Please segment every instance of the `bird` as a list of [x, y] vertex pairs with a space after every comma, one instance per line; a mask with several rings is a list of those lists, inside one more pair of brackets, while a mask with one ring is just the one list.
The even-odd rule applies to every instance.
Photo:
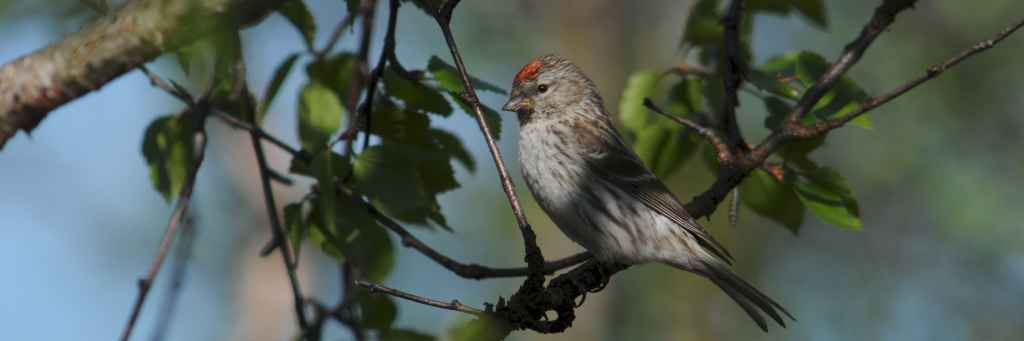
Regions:
[[600, 262], [630, 265], [649, 263], [662, 263], [707, 278], [739, 305], [762, 330], [767, 331], [766, 315], [785, 328], [783, 315], [795, 321], [792, 315], [778, 303], [748, 283], [731, 270], [732, 256], [684, 208], [678, 199], [645, 165], [633, 150], [625, 143], [614, 125], [595, 84], [578, 66], [565, 57], [549, 54], [532, 59], [514, 77], [508, 101], [501, 107], [505, 111], [516, 113], [519, 123], [519, 154], [521, 173], [536, 202], [566, 236], [586, 249]]

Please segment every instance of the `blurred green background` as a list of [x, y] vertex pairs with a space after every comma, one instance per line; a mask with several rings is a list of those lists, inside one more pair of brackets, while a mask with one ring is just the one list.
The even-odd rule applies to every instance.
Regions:
[[[515, 340], [1015, 340], [1024, 338], [1024, 210], [1019, 209], [1024, 198], [1024, 158], [1016, 148], [1023, 140], [1024, 37], [1016, 36], [871, 114], [874, 129], [843, 128], [812, 156], [846, 175], [862, 208], [863, 232], [844, 231], [808, 216], [799, 236], [744, 209], [737, 227], [728, 226], [723, 208], [705, 225], [737, 256], [737, 272], [788, 308], [799, 319], [788, 328], [762, 333], [723, 293], [701, 278], [659, 265], [638, 266], [616, 276], [604, 291], [589, 296], [572, 329], [562, 334], [513, 333]], [[135, 71], [56, 111], [29, 137], [21, 134], [0, 152], [0, 231], [0, 267], [7, 278], [0, 282], [0, 334], [5, 339], [112, 339], [119, 333], [136, 293], [135, 280], [148, 266], [171, 208], [150, 185], [140, 148], [144, 128], [154, 118], [181, 108]], [[178, 308], [165, 337], [172, 340], [283, 340], [296, 331], [285, 274], [278, 259], [255, 256], [269, 234], [248, 137], [218, 123], [210, 125], [212, 150], [197, 182], [197, 236]], [[595, 81], [613, 111], [629, 73], [639, 69], [665, 69], [686, 60], [678, 45], [691, 1], [528, 0], [524, 1], [463, 1], [455, 15], [455, 33], [471, 73], [506, 87], [519, 67], [538, 54], [559, 53], [577, 62]], [[892, 88], [1020, 19], [1024, 5], [1014, 0], [989, 0], [981, 4], [963, 1], [925, 1], [899, 18], [849, 74], [872, 95]], [[475, 174], [456, 167], [463, 187], [441, 197], [454, 233], [413, 230], [427, 242], [460, 260], [498, 266], [519, 266], [522, 246], [476, 124], [466, 115], [455, 115], [439, 124], [462, 137], [480, 164]], [[757, 62], [790, 50], [813, 50], [831, 59], [856, 35], [878, 1], [827, 1], [828, 30], [818, 30], [800, 16], [757, 16], [752, 43]], [[84, 24], [93, 14], [76, 1], [6, 1], [0, 1], [0, 61], [5, 63], [56, 40]], [[520, 280], [462, 280], [408, 249], [400, 249], [397, 267], [386, 284], [430, 297], [457, 300], [476, 306], [514, 292]], [[286, 54], [303, 50], [301, 39], [282, 17], [275, 15], [242, 33], [252, 88], [264, 89], [274, 67]], [[402, 8], [397, 33], [399, 59], [409, 68], [423, 68], [431, 54], [450, 59], [434, 21], [409, 5]], [[331, 302], [339, 297], [337, 272], [331, 260], [306, 247], [300, 271], [305, 291]], [[549, 259], [580, 251], [557, 230], [532, 200], [515, 171], [526, 209]], [[295, 144], [295, 95], [305, 76], [297, 71], [289, 78], [267, 121], [267, 129]], [[399, 325], [443, 336], [447, 327], [464, 317], [454, 313], [400, 301]], [[704, 191], [712, 179], [705, 167], [693, 161], [666, 181], [681, 199]], [[766, 135], [763, 108], [755, 97], [744, 93], [738, 117], [752, 142]], [[346, 9], [340, 0], [307, 0], [321, 28], [317, 41], [322, 43]], [[137, 339], [153, 335], [170, 277], [165, 269], [142, 316]], [[517, 170], [515, 118], [505, 115], [501, 147], [513, 170]], [[295, 201], [308, 189], [308, 182], [277, 190], [281, 203]], [[158, 73], [184, 80], [173, 59], [163, 58], [153, 63]], [[271, 165], [286, 170], [289, 158], [272, 150]], [[346, 330], [332, 324], [327, 339], [350, 339]], [[338, 48], [354, 49], [357, 33], [349, 31]], [[483, 101], [500, 108], [502, 97], [485, 92]], [[385, 20], [379, 19], [373, 49], [377, 52]]]

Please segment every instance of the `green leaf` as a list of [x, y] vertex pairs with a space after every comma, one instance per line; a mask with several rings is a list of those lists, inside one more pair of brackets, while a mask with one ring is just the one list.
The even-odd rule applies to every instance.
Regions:
[[279, 7], [278, 12], [282, 14], [299, 32], [302, 35], [308, 50], [312, 51], [316, 32], [316, 26], [314, 18], [302, 0], [293, 0], [287, 1]]
[[620, 119], [627, 131], [638, 133], [647, 127], [651, 118], [648, 113], [648, 109], [643, 105], [644, 99], [653, 96], [657, 87], [658, 75], [652, 71], [639, 71], [633, 73], [628, 80], [623, 92], [620, 102], [619, 111]]
[[[383, 281], [394, 267], [395, 260], [394, 245], [386, 231], [378, 225], [360, 199], [343, 192], [320, 187], [317, 200], [307, 216], [309, 228], [309, 240], [319, 246], [324, 252], [340, 261], [349, 262], [359, 268], [365, 279], [375, 282]], [[332, 201], [331, 215], [325, 214], [327, 210], [322, 207], [327, 201]], [[334, 228], [329, 227], [331, 221], [335, 222]], [[322, 198], [326, 193], [330, 200]]]
[[[499, 140], [501, 135], [502, 125], [501, 115], [496, 111], [482, 104], [480, 106], [486, 123], [490, 129], [495, 140]], [[451, 97], [464, 113], [465, 113], [476, 120], [475, 112], [469, 104], [462, 100], [458, 94], [449, 92], [449, 96]]]
[[275, 70], [271, 80], [263, 94], [263, 99], [260, 104], [258, 115], [256, 122], [261, 122], [267, 111], [275, 98], [288, 75], [293, 67], [299, 56], [299, 53], [292, 53], [279, 64]]
[[308, 227], [302, 215], [302, 202], [297, 202], [286, 205], [283, 209], [284, 226], [296, 258], [297, 259], [300, 253], [302, 241], [305, 239], [308, 234]]
[[[462, 81], [456, 68], [452, 66], [436, 56], [432, 56], [428, 63], [428, 69], [433, 76], [438, 82], [441, 87], [448, 91], [456, 94], [460, 94], [464, 92]], [[470, 83], [476, 90], [489, 91], [501, 94], [507, 94], [505, 90], [497, 86], [470, 75]]]
[[407, 110], [398, 107], [388, 99], [382, 97], [376, 101], [374, 107], [372, 133], [380, 137], [386, 141], [393, 141], [412, 145], [429, 144], [429, 134], [428, 134], [430, 119], [428, 115], [419, 112]]
[[346, 4], [347, 12], [350, 15], [352, 15], [359, 11], [361, 0], [345, 0]]
[[344, 197], [339, 212], [339, 219], [345, 222], [344, 228], [351, 228], [354, 233], [349, 234], [346, 246], [342, 249], [347, 261], [355, 265], [361, 272], [366, 280], [373, 282], [383, 282], [393, 269], [395, 262], [395, 256], [394, 245], [387, 232], [380, 226], [372, 222], [356, 225], [361, 220], [369, 215], [356, 198]]
[[409, 80], [388, 69], [383, 76], [384, 84], [388, 94], [398, 98], [403, 101], [407, 109], [436, 113], [446, 117], [450, 115], [453, 109], [445, 98], [436, 90], [415, 81]]
[[311, 166], [313, 173], [317, 180], [320, 190], [317, 196], [321, 215], [322, 215], [320, 227], [329, 231], [337, 231], [336, 214], [335, 209], [337, 208], [336, 191], [335, 174], [333, 168], [333, 153], [328, 149], [324, 149], [317, 153], [312, 162]]
[[863, 227], [859, 215], [859, 207], [845, 179], [838, 172], [826, 167], [821, 167], [808, 173], [802, 173], [800, 179], [795, 182], [796, 193], [803, 204], [809, 208], [814, 214], [827, 223], [851, 230], [859, 230]]
[[354, 186], [371, 200], [374, 205], [390, 216], [409, 222], [418, 223], [432, 221], [448, 229], [436, 196], [441, 193], [457, 188], [459, 184], [454, 178], [454, 173], [450, 163], [452, 156], [445, 153], [436, 144], [414, 145], [384, 142], [384, 144], [370, 147], [359, 155], [354, 164], [353, 174]]
[[704, 47], [721, 45], [724, 35], [724, 29], [720, 22], [720, 16], [718, 12], [718, 0], [700, 0], [693, 6], [685, 27], [683, 37], [683, 44], [689, 44]]
[[[817, 81], [831, 66], [825, 58], [812, 52], [803, 51], [801, 52], [792, 52], [779, 56], [770, 59], [756, 70], [750, 73], [751, 82], [763, 89], [776, 95], [798, 100], [806, 89], [814, 85]], [[842, 115], [858, 109], [869, 96], [848, 76], [842, 76], [836, 83], [832, 90], [826, 93], [811, 111], [811, 115], [802, 122], [806, 124], [819, 119], [825, 119]], [[850, 122], [867, 129], [871, 129], [871, 124], [867, 116], [863, 115]], [[789, 81], [780, 81], [779, 77], [791, 79]]]
[[473, 319], [468, 319], [458, 322], [448, 329], [448, 339], [452, 341], [466, 341], [489, 340], [502, 340], [507, 334], [507, 327], [500, 322], [487, 317], [480, 317]]
[[397, 307], [393, 300], [387, 295], [379, 293], [364, 293], [359, 294], [358, 302], [361, 312], [361, 322], [364, 327], [375, 329], [386, 330], [390, 328], [397, 316]]
[[460, 139], [452, 133], [439, 129], [430, 129], [432, 136], [438, 143], [443, 151], [458, 161], [468, 170], [472, 173], [475, 172], [476, 166], [475, 161]]
[[762, 170], [756, 169], [740, 185], [741, 201], [755, 212], [760, 215], [782, 224], [789, 229], [792, 233], [797, 234], [804, 218], [804, 208], [790, 184], [780, 181], [772, 175]]
[[[352, 91], [360, 91], [362, 90], [351, 89], [353, 79], [359, 73], [358, 68], [359, 62], [357, 57], [349, 53], [339, 53], [322, 60], [315, 61], [307, 65], [306, 70], [307, 76], [312, 80], [325, 85], [331, 89], [346, 108], [355, 108], [356, 103], [347, 103], [352, 100], [353, 95]], [[358, 92], [354, 97], [358, 98]]]
[[301, 91], [299, 105], [299, 138], [304, 149], [311, 150], [318, 150], [324, 148], [332, 135], [339, 129], [344, 109], [337, 96], [327, 87], [318, 82], [313, 82], [305, 86]]
[[[633, 74], [628, 81], [620, 102], [619, 114], [626, 134], [632, 141], [632, 148], [651, 170], [661, 177], [667, 176], [679, 168], [688, 157], [696, 150], [699, 140], [684, 127], [669, 119], [650, 112], [643, 104], [645, 98], [654, 97], [657, 88], [658, 74], [648, 71], [641, 71]], [[696, 111], [703, 101], [701, 94], [699, 80], [685, 79], [671, 89], [669, 98], [670, 108], [676, 113], [687, 115]]]
[[170, 201], [179, 193], [190, 171], [195, 164], [194, 135], [197, 128], [192, 123], [191, 118], [177, 115], [168, 115], [154, 120], [146, 130], [142, 147], [142, 153], [149, 167], [151, 181], [156, 190], [161, 193], [165, 200]]
[[827, 20], [824, 0], [749, 0], [746, 5], [749, 10], [753, 12], [760, 11], [766, 11], [784, 15], [790, 14], [792, 10], [796, 10], [816, 25], [823, 28], [827, 27]]
[[435, 340], [435, 337], [430, 335], [411, 330], [399, 329], [390, 329], [381, 332], [380, 337], [380, 341], [431, 341]]
[[[813, 163], [808, 157], [809, 154], [824, 144], [827, 135], [824, 135], [812, 138], [794, 141], [785, 144], [776, 152], [788, 163], [803, 167], [813, 165]], [[785, 102], [776, 97], [766, 97], [763, 101], [769, 114], [765, 120], [765, 126], [773, 131], [780, 129], [783, 121], [791, 109]]]
[[415, 160], [410, 158], [414, 156], [401, 147], [390, 144], [372, 146], [358, 155], [353, 167], [353, 178], [356, 189], [369, 198], [373, 204], [386, 214], [408, 221], [423, 222], [430, 206], [431, 199], [420, 182]]
[[308, 238], [311, 242], [319, 247], [321, 251], [341, 262], [345, 261], [345, 256], [342, 250], [346, 243], [347, 239], [336, 235], [342, 231], [326, 229], [323, 224], [323, 216], [320, 209], [319, 201], [315, 201], [306, 218], [309, 234]]

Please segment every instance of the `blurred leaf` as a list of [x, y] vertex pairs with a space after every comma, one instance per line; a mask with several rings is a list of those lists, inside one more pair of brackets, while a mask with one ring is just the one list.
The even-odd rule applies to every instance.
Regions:
[[448, 329], [448, 339], [452, 341], [467, 341], [490, 340], [498, 340], [503, 339], [506, 333], [501, 332], [505, 327], [501, 325], [499, 321], [485, 317], [481, 317], [473, 319], [468, 319], [458, 322]]
[[332, 134], [339, 129], [344, 109], [335, 93], [320, 83], [314, 81], [303, 88], [300, 95], [299, 108], [299, 138], [304, 149], [311, 150], [324, 149]]
[[[480, 106], [487, 124], [490, 129], [495, 140], [500, 140], [502, 125], [501, 115], [494, 110], [482, 104]], [[449, 94], [462, 111], [464, 112], [475, 120], [476, 119], [475, 112], [469, 104], [462, 100], [458, 94], [449, 92]]]
[[823, 28], [827, 27], [827, 20], [825, 6], [823, 0], [750, 0], [746, 2], [747, 9], [753, 12], [760, 11], [765, 11], [772, 12], [783, 15], [788, 15], [793, 10], [797, 11], [816, 25]]
[[[360, 199], [335, 189], [320, 187], [315, 204], [307, 217], [309, 228], [309, 239], [321, 248], [324, 252], [340, 261], [349, 262], [359, 268], [365, 279], [375, 282], [383, 281], [393, 268], [395, 260], [394, 245], [384, 229], [377, 224]], [[322, 205], [329, 201], [333, 202], [330, 216]], [[335, 222], [333, 230], [329, 225], [332, 221]], [[322, 197], [329, 196], [329, 200]]]
[[720, 16], [718, 12], [718, 0], [700, 0], [693, 6], [685, 27], [683, 37], [683, 44], [690, 44], [703, 47], [721, 45], [724, 37], [724, 30], [720, 22]]
[[361, 0], [345, 0], [347, 7], [348, 15], [353, 15], [359, 11]]
[[[347, 260], [358, 267], [366, 280], [374, 282], [383, 282], [394, 268], [395, 260], [394, 245], [386, 231], [377, 224], [354, 226], [356, 233], [352, 234], [346, 246], [343, 250]], [[340, 211], [340, 219], [347, 219], [352, 215], [369, 216], [365, 209], [352, 198], [353, 207], [348, 205], [342, 207], [348, 207], [355, 210]]]
[[356, 188], [370, 199], [374, 205], [386, 214], [408, 222], [423, 223], [429, 219], [444, 226], [443, 217], [440, 217], [440, 206], [435, 198], [437, 194], [455, 188], [458, 184], [454, 179], [448, 158], [426, 147], [416, 148], [412, 145], [384, 143], [370, 148], [360, 153], [354, 164], [353, 177]]
[[299, 53], [292, 53], [279, 64], [275, 70], [271, 80], [264, 92], [263, 99], [258, 110], [258, 116], [256, 120], [257, 123], [261, 122], [266, 113], [279, 91], [281, 86], [293, 67], [299, 56]]
[[[429, 115], [402, 109], [385, 100], [381, 100], [375, 106], [374, 121], [377, 128], [372, 132], [383, 140], [382, 145], [371, 148], [369, 156], [365, 151], [356, 162], [357, 168], [361, 166], [373, 167], [381, 166], [384, 173], [370, 174], [378, 170], [368, 170], [356, 179], [365, 179], [371, 176], [383, 176], [369, 181], [402, 184], [392, 189], [376, 188], [374, 192], [361, 192], [382, 201], [387, 210], [403, 220], [414, 222], [423, 222], [427, 219], [447, 228], [444, 217], [440, 213], [440, 207], [436, 200], [436, 195], [458, 187], [451, 164], [452, 159], [458, 161], [472, 171], [475, 167], [474, 161], [457, 137], [445, 131], [429, 127]], [[397, 169], [401, 174], [388, 174], [388, 169]], [[399, 180], [386, 180], [391, 176], [403, 178]], [[405, 200], [417, 200], [413, 203], [404, 203]], [[372, 159], [384, 154], [384, 159]], [[414, 191], [415, 195], [404, 193]], [[395, 194], [398, 198], [390, 199]]]
[[295, 203], [290, 203], [283, 208], [284, 227], [285, 227], [289, 242], [290, 242], [294, 251], [296, 260], [300, 254], [302, 241], [305, 239], [308, 234], [308, 230], [302, 214], [302, 202], [297, 202]]
[[[677, 170], [688, 157], [693, 154], [699, 141], [681, 125], [669, 119], [651, 112], [642, 104], [645, 98], [654, 97], [657, 88], [658, 74], [648, 71], [635, 72], [630, 78], [621, 98], [619, 112], [625, 133], [632, 141], [632, 148], [650, 169], [660, 176], [664, 177]], [[703, 101], [700, 91], [699, 80], [685, 79], [673, 87], [669, 97], [670, 108], [685, 116], [693, 112]]]
[[389, 329], [397, 317], [397, 307], [391, 297], [381, 293], [372, 293], [364, 292], [359, 295], [358, 302], [361, 312], [361, 321], [362, 325], [368, 328], [383, 330]]
[[797, 234], [804, 218], [804, 208], [791, 185], [778, 180], [772, 175], [760, 169], [756, 169], [740, 184], [741, 201], [748, 207], [760, 215], [782, 224], [789, 229], [792, 233]]
[[[291, 160], [289, 172], [303, 175], [315, 178], [316, 176], [310, 163], [317, 152], [313, 152], [306, 150], [300, 150], [300, 153], [306, 155], [311, 155], [307, 158], [297, 156]], [[346, 158], [346, 157], [335, 152], [334, 155], [330, 158], [333, 164], [331, 166], [337, 177], [342, 178], [346, 177], [351, 171], [351, 165]]]
[[428, 134], [430, 119], [428, 115], [419, 112], [407, 110], [396, 106], [394, 103], [387, 99], [382, 97], [375, 102], [373, 116], [373, 122], [372, 133], [387, 141], [393, 141], [416, 145], [429, 143], [429, 134]]
[[340, 262], [345, 261], [346, 257], [342, 251], [342, 247], [346, 244], [345, 239], [335, 235], [341, 231], [325, 229], [323, 223], [323, 215], [320, 210], [319, 201], [315, 201], [306, 219], [310, 242], [316, 245], [326, 254], [334, 258]]
[[409, 80], [390, 70], [384, 73], [384, 84], [388, 94], [398, 98], [404, 102], [406, 108], [414, 110], [420, 110], [439, 114], [446, 117], [450, 115], [453, 109], [448, 102], [439, 92], [416, 81]]
[[629, 131], [635, 134], [646, 128], [651, 118], [649, 115], [648, 110], [643, 104], [645, 98], [653, 96], [657, 87], [658, 77], [657, 73], [650, 71], [639, 71], [633, 73], [629, 78], [625, 87], [620, 101], [619, 110], [620, 119], [627, 131]]
[[328, 231], [338, 231], [336, 220], [336, 211], [337, 205], [335, 185], [335, 174], [333, 168], [333, 152], [326, 148], [316, 154], [311, 164], [311, 168], [319, 186], [320, 190], [317, 196], [321, 215], [321, 223], [320, 227]]
[[340, 53], [331, 56], [323, 60], [315, 61], [307, 65], [306, 70], [307, 76], [312, 80], [325, 85], [331, 89], [346, 108], [355, 107], [356, 103], [349, 103], [353, 94], [349, 93], [356, 90], [351, 88], [353, 84], [353, 78], [358, 76], [358, 59], [353, 55], [349, 53]]
[[142, 152], [150, 171], [150, 179], [157, 191], [161, 193], [165, 200], [170, 201], [179, 193], [191, 169], [195, 163], [194, 146], [194, 135], [196, 128], [190, 118], [182, 115], [169, 115], [158, 118], [151, 123], [146, 130], [142, 147]]
[[[448, 91], [456, 94], [460, 94], [464, 92], [462, 81], [457, 69], [436, 56], [432, 56], [428, 63], [428, 69], [441, 87]], [[471, 85], [478, 90], [495, 92], [501, 94], [507, 94], [505, 90], [497, 86], [470, 75], [469, 77]]]
[[460, 139], [452, 133], [440, 129], [431, 129], [431, 133], [444, 152], [460, 162], [465, 168], [471, 172], [475, 172], [476, 166], [475, 161]]
[[399, 329], [391, 329], [380, 332], [380, 341], [431, 341], [435, 340], [435, 337], [430, 335], [411, 330]]
[[316, 33], [316, 24], [313, 16], [302, 0], [292, 0], [284, 2], [278, 9], [278, 12], [282, 14], [299, 32], [303, 37], [305, 43], [308, 50], [314, 50], [314, 41]]
[[848, 229], [859, 230], [863, 227], [859, 215], [859, 207], [845, 179], [838, 172], [826, 167], [821, 167], [808, 173], [802, 173], [800, 179], [795, 184], [796, 192], [802, 202], [817, 216], [827, 223]]

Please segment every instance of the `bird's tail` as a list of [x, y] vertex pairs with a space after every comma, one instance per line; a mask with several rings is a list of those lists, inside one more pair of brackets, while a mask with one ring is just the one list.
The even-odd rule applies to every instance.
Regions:
[[762, 330], [767, 331], [766, 320], [762, 314], [766, 314], [784, 328], [786, 324], [780, 313], [795, 321], [794, 317], [778, 303], [761, 292], [745, 281], [729, 269], [727, 265], [720, 262], [710, 261], [703, 261], [704, 268], [699, 272], [719, 287], [743, 309], [759, 326]]

